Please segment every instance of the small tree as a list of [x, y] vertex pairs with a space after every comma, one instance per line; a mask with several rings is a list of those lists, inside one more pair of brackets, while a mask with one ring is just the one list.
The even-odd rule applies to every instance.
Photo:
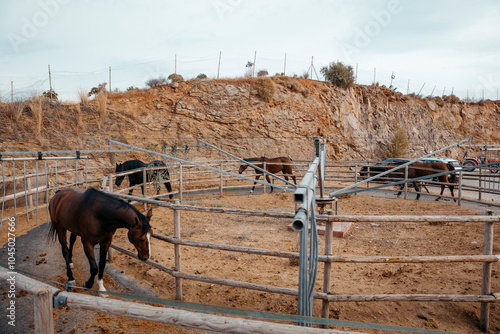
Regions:
[[198, 79], [207, 79], [207, 75], [203, 73], [201, 73], [195, 78]]
[[167, 79], [162, 76], [158, 77], [160, 78], [155, 78], [151, 79], [146, 82], [146, 86], [147, 86], [150, 88], [158, 87], [167, 84]]
[[334, 84], [339, 87], [347, 89], [354, 85], [354, 79], [353, 68], [349, 65], [345, 65], [341, 62], [332, 62], [329, 66], [320, 68], [320, 71], [326, 79]]
[[392, 127], [393, 133], [393, 137], [391, 141], [385, 150], [384, 155], [388, 158], [401, 158], [407, 156], [409, 143], [408, 136], [406, 131], [404, 127], [400, 124], [398, 120], [396, 120]]
[[251, 77], [253, 72], [254, 64], [255, 63], [253, 63], [249, 61], [248, 61], [246, 65], [245, 76], [246, 77]]
[[260, 70], [259, 72], [258, 70], [257, 76], [260, 77], [264, 77], [268, 75], [269, 74], [267, 70]]
[[107, 83], [105, 82], [100, 84], [96, 87], [93, 87], [88, 94], [89, 97], [93, 95], [97, 96], [101, 91], [105, 91]]
[[58, 93], [57, 93], [52, 89], [49, 90], [42, 93], [43, 97], [45, 97], [47, 99], [54, 100], [58, 100]]

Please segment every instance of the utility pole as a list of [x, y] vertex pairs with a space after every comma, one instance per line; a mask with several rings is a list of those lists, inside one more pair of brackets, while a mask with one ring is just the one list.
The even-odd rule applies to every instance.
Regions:
[[13, 81], [11, 81], [11, 103], [13, 103]]
[[[287, 54], [285, 53], [284, 68], [283, 75], [286, 75], [286, 62]], [[498, 96], [498, 93], [497, 94]], [[498, 98], [497, 99], [498, 101]]]
[[175, 62], [174, 67], [175, 65], [174, 74], [177, 74], [177, 56], [175, 53]]
[[254, 61], [253, 66], [252, 77], [256, 76], [255, 75], [256, 58], [256, 53], [257, 53], [255, 50], [254, 57]]
[[112, 90], [111, 85], [111, 66], [109, 66], [109, 92], [110, 94]]
[[48, 66], [49, 82], [49, 92], [52, 92], [51, 76], [50, 64]]
[[221, 50], [219, 56], [218, 68], [217, 75], [217, 79], [219, 79], [220, 68], [221, 60], [221, 52], [222, 54]]

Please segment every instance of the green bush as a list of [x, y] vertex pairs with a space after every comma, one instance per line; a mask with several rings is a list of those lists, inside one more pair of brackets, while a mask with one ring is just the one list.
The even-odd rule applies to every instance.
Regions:
[[107, 83], [105, 82], [100, 84], [96, 87], [93, 87], [88, 94], [89, 97], [93, 95], [97, 96], [101, 91], [105, 91]]
[[201, 73], [195, 78], [198, 79], [207, 79], [207, 75], [202, 73]]
[[354, 79], [353, 68], [349, 65], [345, 65], [341, 62], [331, 62], [328, 67], [323, 67], [319, 70], [322, 73], [326, 80], [331, 82], [337, 86], [343, 88], [348, 89], [354, 85]]
[[393, 125], [393, 136], [392, 140], [388, 145], [384, 152], [385, 158], [402, 158], [407, 156], [409, 143], [408, 135], [404, 127], [400, 124], [398, 120], [395, 120], [395, 123]]
[[274, 95], [276, 90], [274, 82], [269, 78], [257, 78], [255, 83], [255, 87], [257, 96], [258, 96], [266, 102], [268, 102], [272, 101]]

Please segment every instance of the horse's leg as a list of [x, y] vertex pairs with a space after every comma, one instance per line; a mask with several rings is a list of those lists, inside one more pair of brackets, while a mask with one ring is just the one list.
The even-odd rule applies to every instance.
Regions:
[[259, 173], [256, 177], [255, 181], [252, 188], [250, 192], [251, 193], [253, 192], [257, 183], [257, 181], [260, 177], [260, 175]]
[[169, 193], [169, 198], [172, 199], [173, 195], [171, 194], [172, 190], [171, 183], [169, 182], [165, 182], [164, 184], [166, 188]]
[[[106, 258], [107, 252], [110, 246], [112, 239], [108, 240], [110, 241], [107, 241], [100, 243], [99, 260], [98, 274], [97, 283], [99, 287], [99, 291], [106, 291], [106, 290], [103, 283], [103, 279], [104, 271], [106, 264]], [[103, 297], [107, 297], [107, 295], [102, 295]]]
[[[270, 178], [268, 174], [266, 174], [266, 178], [267, 182], [271, 184], [271, 182]], [[270, 193], [273, 193], [273, 189], [274, 189], [272, 185], [271, 186], [270, 185], [271, 189]]]
[[[133, 188], [129, 190], [128, 195], [131, 196], [132, 196], [133, 191], [134, 189]], [[129, 199], [128, 202], [129, 203], [132, 201]]]
[[453, 193], [454, 186], [450, 184], [448, 187], [449, 187], [451, 195], [453, 198], [454, 202], [455, 202], [457, 201], [455, 197], [454, 196], [454, 191]]
[[98, 273], [98, 267], [95, 260], [94, 255], [94, 245], [87, 241], [82, 241], [84, 248], [85, 253], [89, 262], [90, 268], [90, 272], [91, 276], [89, 277], [88, 281], [84, 283], [83, 287], [87, 289], [89, 289], [93, 287], [95, 277]]
[[297, 185], [296, 181], [296, 177], [297, 176], [293, 175], [291, 176], [293, 180], [295, 185]]
[[415, 181], [413, 181], [413, 185], [415, 190], [417, 193], [416, 201], [417, 200], [419, 200], [421, 195], [420, 191], [421, 191], [420, 187], [420, 183], [416, 184], [418, 183]]
[[69, 258], [70, 264], [69, 262], [70, 268], [74, 268], [74, 266], [72, 262], [73, 248], [75, 242], [77, 238], [77, 235], [73, 233], [71, 233], [70, 236], [69, 256]]
[[[66, 229], [61, 229], [57, 231], [58, 239], [61, 245], [63, 257], [65, 258], [67, 272], [68, 282], [69, 285], [74, 285], [77, 283], [76, 282], [73, 276], [70, 264], [71, 260], [69, 254], [69, 250], [67, 244], [67, 240]], [[69, 286], [67, 289], [69, 292], [71, 289]]]
[[397, 194], [398, 198], [402, 193], [402, 189], [403, 191], [404, 187], [405, 184], [404, 183], [400, 185], [400, 189], [398, 193]]

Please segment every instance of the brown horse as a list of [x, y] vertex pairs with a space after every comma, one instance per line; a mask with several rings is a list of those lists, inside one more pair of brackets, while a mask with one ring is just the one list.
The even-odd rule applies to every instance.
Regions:
[[[290, 158], [286, 157], [269, 158], [263, 157], [256, 157], [252, 158], [247, 158], [243, 160], [246, 161], [264, 170], [264, 163], [266, 163], [265, 170], [271, 173], [275, 174], [281, 171], [284, 175], [285, 180], [288, 181], [288, 176], [290, 175], [296, 185], [296, 178], [293, 174], [293, 170], [292, 166], [293, 162]], [[245, 164], [241, 164], [239, 168], [239, 174], [243, 174], [243, 171], [247, 169], [249, 165]], [[257, 174], [255, 179], [258, 180], [263, 173], [263, 172], [259, 170], [254, 168]], [[255, 181], [253, 186], [250, 192], [253, 192], [258, 181]], [[266, 179], [268, 183], [271, 183], [270, 178], [268, 174], [266, 174]], [[273, 191], [273, 186], [271, 186], [271, 194]]]
[[[434, 174], [455, 170], [454, 166], [449, 163], [446, 164], [442, 162], [414, 162], [408, 166], [408, 178], [411, 179], [420, 177], [425, 176], [430, 176]], [[437, 201], [441, 199], [444, 191], [445, 185], [444, 183], [448, 183], [448, 186], [452, 197], [454, 197], [453, 188], [454, 190], [454, 184], [456, 180], [456, 174], [452, 173], [439, 176], [438, 178], [441, 183], [441, 189], [440, 196], [435, 200]], [[420, 181], [413, 181], [414, 190], [418, 192], [416, 200], [419, 200], [420, 196]], [[404, 187], [404, 184], [402, 184], [398, 193], [397, 196], [400, 196]], [[400, 163], [403, 164], [404, 162]]]
[[[151, 254], [150, 241], [152, 230], [149, 222], [152, 215], [151, 208], [145, 216], [134, 207], [114, 196], [104, 193], [93, 188], [90, 188], [84, 192], [77, 189], [67, 189], [56, 192], [49, 205], [51, 223], [49, 238], [58, 238], [62, 248], [63, 256], [65, 260], [69, 285], [76, 285], [71, 268], [73, 268], [72, 257], [73, 246], [77, 236], [81, 237], [82, 244], [90, 265], [90, 277], [83, 287], [89, 289], [93, 286], [95, 277], [98, 273], [97, 282], [99, 286], [99, 291], [106, 291], [103, 285], [103, 275], [106, 263], [106, 254], [111, 244], [113, 235], [118, 228], [128, 228], [128, 240], [134, 245], [138, 252], [138, 258], [143, 261], [147, 260]], [[96, 243], [100, 245], [99, 268], [94, 257], [94, 247]], [[67, 245], [67, 230], [70, 234], [70, 246]]]

